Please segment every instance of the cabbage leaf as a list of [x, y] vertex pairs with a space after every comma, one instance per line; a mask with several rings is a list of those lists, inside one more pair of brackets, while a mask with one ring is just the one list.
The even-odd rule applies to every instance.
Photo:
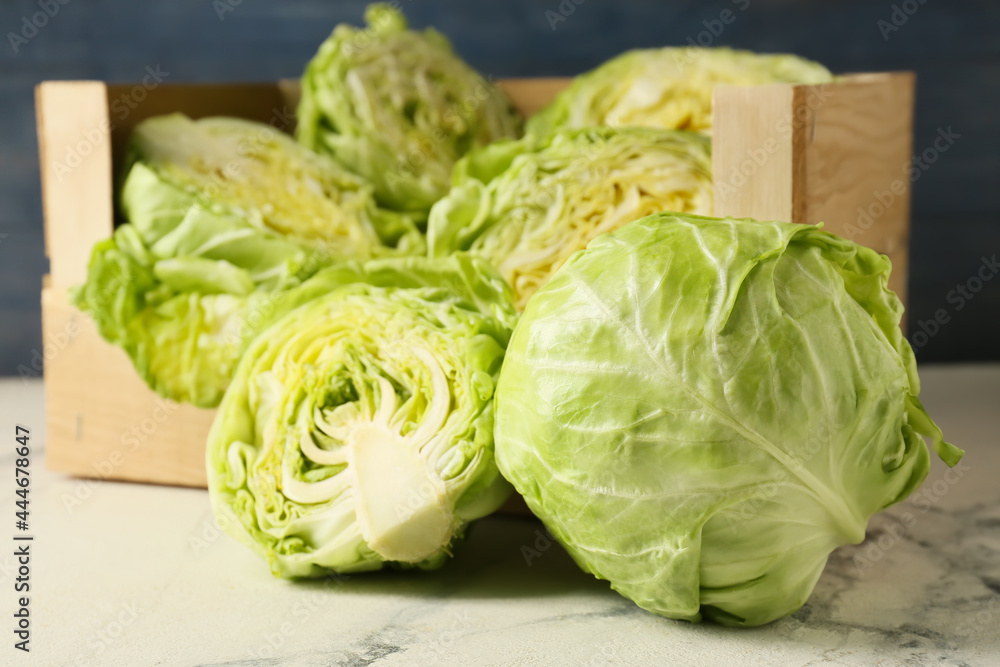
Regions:
[[650, 612], [695, 622], [704, 616], [729, 625], [759, 625], [796, 611], [807, 600], [832, 550], [841, 545], [861, 543], [869, 516], [907, 497], [925, 479], [930, 461], [924, 435], [948, 466], [957, 463], [963, 452], [947, 442], [921, 405], [914, 354], [900, 332], [901, 302], [886, 286], [890, 267], [887, 257], [811, 226], [664, 213], [643, 218], [598, 239], [572, 258], [530, 301], [511, 340], [497, 392], [497, 455], [500, 469], [580, 565]]

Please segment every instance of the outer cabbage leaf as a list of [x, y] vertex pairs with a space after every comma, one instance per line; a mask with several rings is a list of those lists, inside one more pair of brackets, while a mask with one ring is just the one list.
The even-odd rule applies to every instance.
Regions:
[[[236, 119], [214, 118], [193, 121], [179, 114], [149, 119], [136, 128], [129, 147], [131, 165], [121, 191], [121, 210], [127, 222], [94, 248], [86, 282], [72, 293], [75, 304], [94, 317], [102, 337], [125, 350], [142, 378], [158, 393], [172, 399], [210, 408], [219, 402], [242, 350], [257, 331], [281, 312], [279, 294], [297, 285], [336, 258], [423, 252], [423, 238], [406, 216], [376, 210], [369, 185], [267, 126]], [[385, 238], [378, 236], [378, 229], [395, 230]]]
[[617, 126], [642, 126], [710, 132], [712, 124], [711, 116], [712, 90], [718, 85], [744, 86], [777, 83], [817, 84], [832, 81], [832, 74], [820, 64], [792, 55], [780, 54], [759, 54], [722, 48], [685, 47], [637, 50], [629, 51], [580, 76], [547, 107], [528, 121], [528, 133], [544, 135], [556, 128], [602, 125]]
[[378, 569], [385, 564], [431, 568], [440, 565], [468, 522], [495, 510], [511, 491], [495, 466], [493, 440], [493, 392], [515, 317], [508, 287], [486, 262], [459, 255], [446, 259], [379, 260], [363, 265], [340, 265], [325, 269], [294, 291], [321, 293], [268, 328], [250, 345], [222, 402], [208, 439], [207, 458], [211, 498], [222, 526], [267, 559], [275, 576], [303, 577]]
[[793, 612], [805, 603], [833, 548], [863, 541], [868, 517], [908, 496], [925, 478], [930, 463], [924, 435], [944, 461], [953, 466], [963, 453], [947, 442], [921, 406], [914, 357], [899, 328], [902, 304], [886, 286], [890, 267], [887, 257], [811, 226], [662, 213], [644, 218], [598, 239], [572, 259], [532, 298], [512, 338], [498, 387], [497, 453], [500, 469], [580, 565], [649, 611], [694, 622], [704, 616], [728, 625], [759, 625]]
[[386, 4], [371, 5], [366, 12], [366, 29], [340, 24], [322, 45], [303, 75], [297, 132], [300, 141], [314, 150], [329, 153], [344, 166], [374, 183], [377, 200], [387, 207], [425, 217], [430, 206], [447, 192], [453, 163], [470, 149], [520, 134], [520, 120], [506, 96], [459, 59], [444, 36], [430, 28], [421, 33], [408, 30], [402, 13]]
[[456, 165], [453, 190], [433, 207], [428, 226], [428, 245], [431, 256], [444, 256], [456, 250], [467, 250], [490, 261], [513, 288], [518, 309], [523, 309], [530, 298], [569, 257], [598, 236], [652, 213], [667, 210], [710, 215], [712, 208], [712, 171], [708, 140], [695, 133], [644, 128], [594, 128], [558, 131], [539, 142], [530, 137], [517, 141], [500, 142], [469, 154]]

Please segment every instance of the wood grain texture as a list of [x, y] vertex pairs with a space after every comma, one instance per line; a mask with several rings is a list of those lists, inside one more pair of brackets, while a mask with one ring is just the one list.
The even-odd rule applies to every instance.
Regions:
[[912, 156], [914, 75], [908, 72], [873, 75], [854, 75], [839, 83], [821, 86], [799, 86], [795, 88], [795, 113], [802, 109], [806, 128], [797, 151], [802, 160], [793, 205], [796, 222], [823, 221], [827, 230], [888, 255], [893, 265], [890, 286], [906, 304], [910, 215], [910, 178], [908, 165]]

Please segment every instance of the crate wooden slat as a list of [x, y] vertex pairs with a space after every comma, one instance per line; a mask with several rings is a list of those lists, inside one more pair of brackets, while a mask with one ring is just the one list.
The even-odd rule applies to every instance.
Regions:
[[105, 85], [100, 82], [81, 81], [75, 82], [43, 83], [36, 88], [36, 109], [42, 185], [46, 253], [50, 260], [50, 280], [52, 285], [67, 287], [85, 279], [89, 253], [83, 250], [111, 234], [113, 199], [109, 196], [112, 168], [111, 153], [108, 149], [108, 134], [110, 127]]
[[[147, 117], [180, 110], [193, 117], [231, 115], [267, 122], [290, 131], [299, 88], [294, 80], [266, 84], [162, 85], [145, 91], [133, 109], [122, 100], [136, 101], [137, 86], [84, 82], [44, 82], [36, 90], [47, 251], [51, 267], [42, 291], [47, 426], [46, 463], [51, 469], [79, 476], [205, 487], [204, 443], [214, 412], [160, 399], [144, 385], [123, 352], [101, 340], [91, 320], [67, 303], [67, 289], [84, 281], [92, 244], [112, 234], [114, 185], [130, 130]], [[857, 218], [856, 208], [869, 206], [876, 195], [900, 179], [911, 148], [913, 74], [858, 74], [824, 86], [785, 85], [716, 89], [714, 105], [713, 158], [716, 182], [716, 214], [807, 222], [825, 220], [830, 231], [843, 234]], [[857, 240], [890, 255], [894, 264], [894, 287], [904, 293], [909, 209], [909, 180], [901, 193]], [[512, 79], [498, 82], [525, 115], [536, 112], [569, 83], [569, 79]], [[768, 155], [740, 185], [728, 189], [730, 174], [762, 147]], [[68, 155], [82, 157], [67, 172]], [[787, 131], [774, 128], [786, 117], [790, 125]], [[826, 99], [822, 105], [811, 104], [818, 94]]]

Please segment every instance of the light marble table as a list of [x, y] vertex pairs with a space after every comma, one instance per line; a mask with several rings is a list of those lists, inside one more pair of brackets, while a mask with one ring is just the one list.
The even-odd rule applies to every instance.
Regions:
[[[43, 471], [37, 448], [44, 442], [42, 384], [12, 379], [0, 381], [0, 433], [12, 435], [15, 421], [31, 427], [36, 451], [32, 469], [32, 652], [27, 655], [13, 649], [14, 547], [0, 549], [0, 617], [5, 618], [1, 665], [222, 665], [254, 667], [277, 665], [699, 665], [1000, 665], [1000, 366], [922, 367], [924, 403], [951, 440], [968, 451], [959, 476], [946, 477], [938, 461], [920, 495], [872, 520], [866, 543], [834, 553], [809, 603], [793, 616], [759, 629], [741, 630], [671, 621], [646, 613], [578, 569], [559, 547], [550, 545], [535, 520], [495, 517], [477, 523], [450, 563], [436, 573], [377, 573], [320, 584], [296, 584], [274, 580], [254, 554], [215, 528], [205, 491], [78, 480]], [[9, 524], [1, 533], [9, 545], [14, 531], [13, 446], [2, 450], [2, 498]]]

